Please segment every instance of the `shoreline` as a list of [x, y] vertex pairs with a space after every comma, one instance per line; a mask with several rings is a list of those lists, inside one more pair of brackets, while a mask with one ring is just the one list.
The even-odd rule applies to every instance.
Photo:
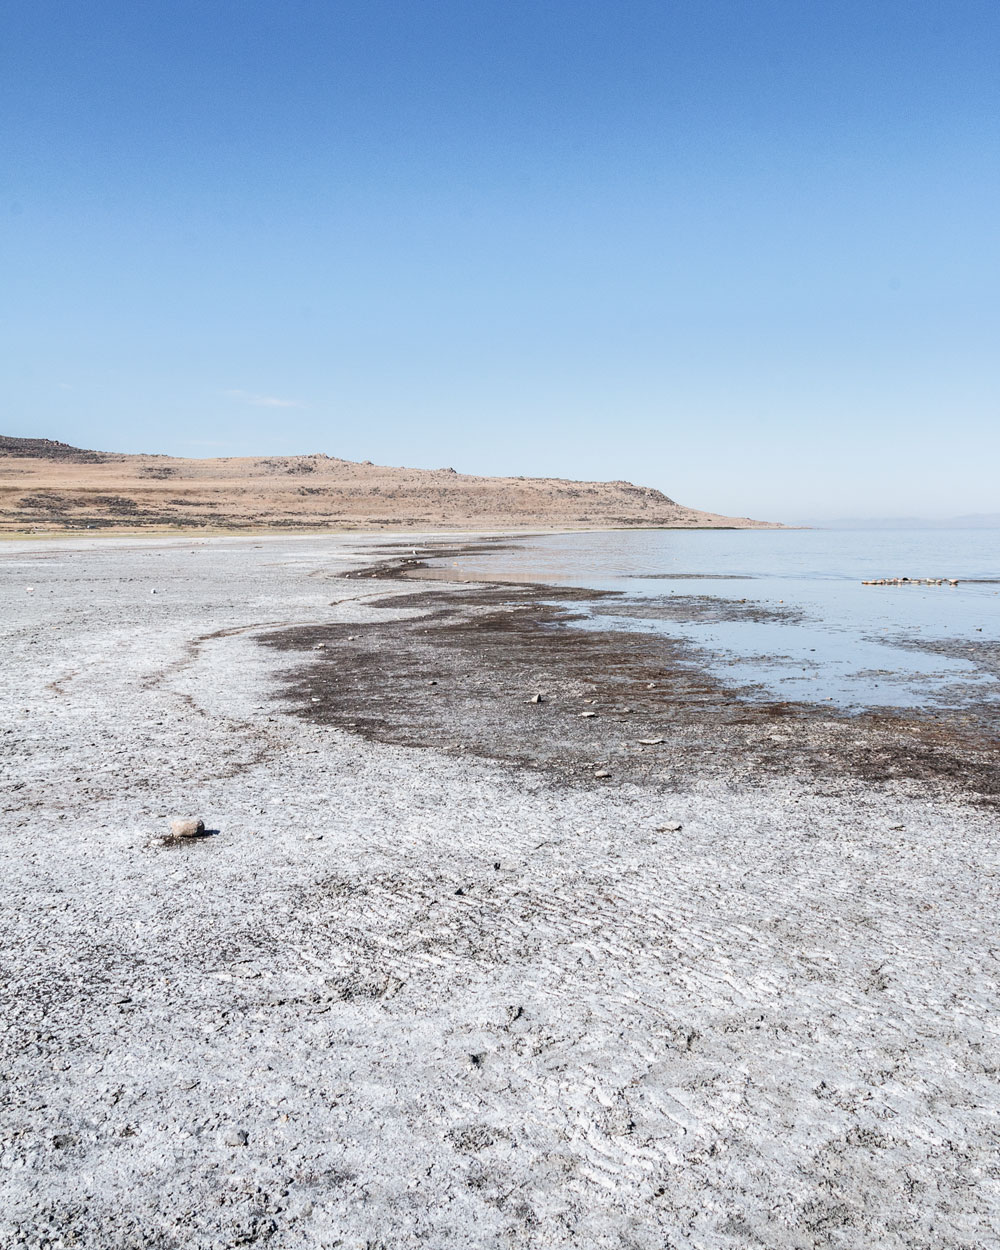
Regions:
[[[992, 950], [1000, 875], [994, 805], [974, 803], [956, 743], [913, 748], [931, 771], [951, 759], [959, 775], [865, 777], [858, 728], [789, 714], [781, 722], [813, 746], [773, 772], [744, 746], [775, 732], [703, 678], [677, 652], [640, 703], [648, 652], [571, 639], [572, 596], [557, 588], [408, 581], [372, 571], [370, 543], [283, 535], [255, 550], [254, 539], [0, 548], [5, 591], [3, 701], [11, 711], [0, 756], [5, 964], [0, 993], [9, 1027], [0, 1043], [9, 1096], [0, 1113], [0, 1240], [31, 1247], [60, 1239], [92, 1250], [239, 1244], [294, 1250], [330, 1245], [538, 1250], [781, 1247], [929, 1244], [950, 1250], [989, 1240], [996, 1211], [966, 1180], [995, 1158], [995, 1129], [986, 1113], [998, 1051], [988, 1022], [1000, 1007]], [[597, 734], [626, 747], [666, 717], [676, 721], [665, 745], [582, 759]], [[388, 725], [414, 744], [337, 724], [381, 699]], [[187, 845], [162, 843], [171, 815], [202, 815], [212, 835]], [[543, 677], [552, 683], [548, 702], [527, 702]], [[683, 739], [673, 775], [661, 754]]]
[[517, 528], [445, 526], [439, 529], [420, 527], [408, 530], [382, 526], [367, 526], [359, 524], [335, 528], [290, 526], [286, 528], [276, 527], [220, 529], [172, 526], [167, 528], [142, 527], [131, 529], [120, 527], [67, 528], [62, 530], [30, 531], [0, 529], [0, 542], [73, 541], [84, 539], [123, 539], [148, 538], [152, 540], [175, 538], [185, 541], [196, 538], [207, 540], [261, 538], [286, 539], [374, 537], [388, 541], [420, 539], [431, 537], [460, 537], [481, 538], [506, 535], [528, 537], [533, 535], [632, 532], [799, 532], [810, 527], [785, 525], [761, 526], [629, 525], [613, 526], [567, 525], [527, 525]]
[[[741, 777], [807, 773], [827, 787], [859, 780], [874, 784], [891, 781], [934, 790], [937, 795], [1000, 808], [1000, 768], [992, 707], [980, 708], [978, 721], [965, 709], [950, 712], [878, 707], [848, 711], [774, 698], [753, 687], [733, 685], [706, 673], [700, 649], [686, 641], [607, 628], [576, 629], [578, 602], [614, 604], [624, 593], [529, 583], [511, 576], [454, 578], [447, 568], [428, 565], [476, 550], [478, 543], [392, 554], [343, 578], [399, 582], [400, 594], [384, 596], [373, 605], [387, 616], [356, 634], [350, 625], [307, 626], [261, 635], [262, 643], [301, 656], [301, 664], [284, 680], [286, 706], [312, 724], [333, 726], [377, 742], [449, 748], [542, 770], [554, 778], [591, 773], [607, 784], [689, 785], [695, 776], [725, 782], [728, 773], [717, 757], [737, 759]], [[677, 596], [655, 610], [678, 619], [709, 604], [726, 619], [792, 619], [796, 611], [713, 597]], [[344, 690], [345, 673], [354, 684], [350, 694]]]

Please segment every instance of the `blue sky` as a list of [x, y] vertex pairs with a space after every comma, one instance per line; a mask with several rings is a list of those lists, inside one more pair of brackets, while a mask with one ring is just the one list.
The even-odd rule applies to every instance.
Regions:
[[760, 0], [534, 0], [289, 0], [55, 4], [6, 5], [0, 55], [0, 431], [111, 449], [206, 455], [311, 452], [473, 472], [634, 479], [700, 508], [771, 517], [934, 515], [999, 510], [1000, 412], [997, 375], [1000, 80], [996, 72], [1000, 14], [995, 2]]

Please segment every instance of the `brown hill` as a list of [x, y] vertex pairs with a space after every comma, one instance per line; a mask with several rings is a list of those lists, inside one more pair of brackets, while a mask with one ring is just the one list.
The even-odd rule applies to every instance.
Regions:
[[319, 454], [301, 456], [193, 459], [87, 451], [49, 440], [0, 437], [0, 532], [117, 528], [162, 530], [176, 527], [334, 529], [422, 528], [427, 529], [764, 527], [768, 523], [701, 512], [674, 502], [658, 490], [625, 482], [583, 482], [551, 478], [499, 478], [457, 474], [454, 469], [426, 470], [385, 467], [348, 461]]

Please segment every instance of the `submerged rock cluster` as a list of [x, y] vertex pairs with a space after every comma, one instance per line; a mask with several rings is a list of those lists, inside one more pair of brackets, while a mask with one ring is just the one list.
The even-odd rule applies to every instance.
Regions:
[[937, 578], [915, 578], [902, 577], [898, 578], [887, 578], [862, 580], [862, 585], [945, 585], [956, 586], [960, 583], [958, 579]]

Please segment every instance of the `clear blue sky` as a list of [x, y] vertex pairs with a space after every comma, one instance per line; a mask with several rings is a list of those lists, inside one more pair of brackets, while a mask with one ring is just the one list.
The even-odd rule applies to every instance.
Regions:
[[0, 323], [2, 432], [52, 437], [91, 447], [192, 455], [312, 452], [461, 471], [635, 479], [695, 506], [768, 517], [1000, 511], [1000, 409], [997, 371], [1000, 190], [1000, 9], [995, 0], [601, 0], [159, 0], [30, 2], [4, 5], [0, 58]]

